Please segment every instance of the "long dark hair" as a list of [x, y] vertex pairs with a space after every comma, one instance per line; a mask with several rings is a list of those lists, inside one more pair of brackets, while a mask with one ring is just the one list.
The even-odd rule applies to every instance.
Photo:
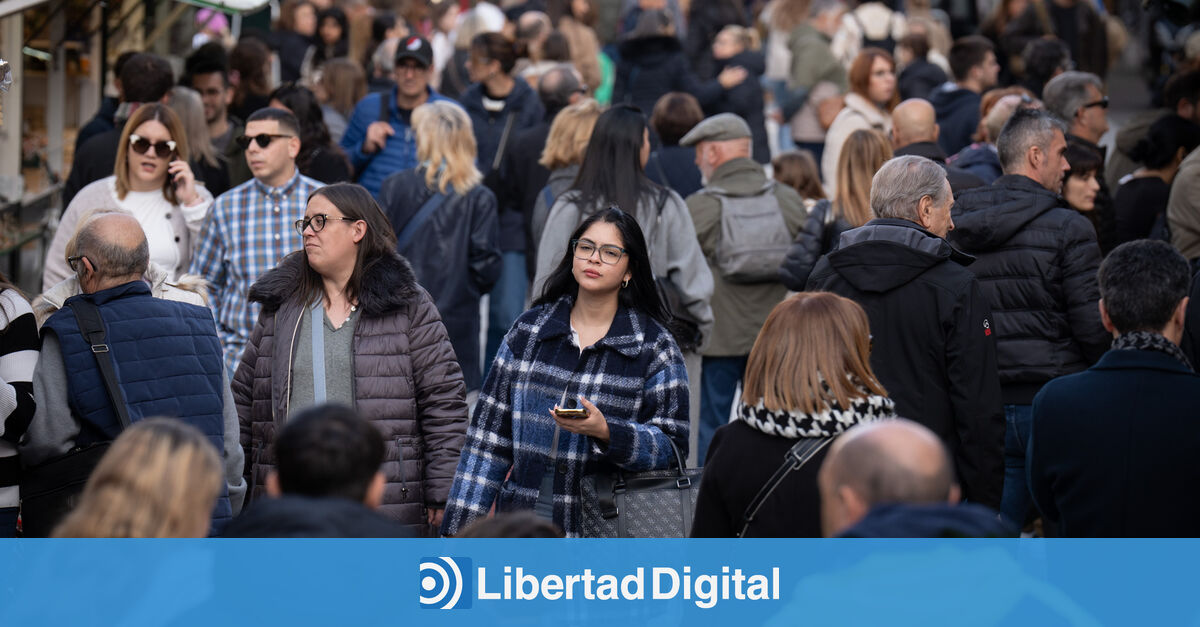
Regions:
[[[322, 109], [313, 92], [306, 87], [288, 83], [275, 89], [270, 96], [270, 100], [278, 100], [291, 111], [298, 121], [301, 149], [296, 159], [297, 166], [303, 171], [307, 171], [315, 154], [321, 150], [346, 158], [343, 152], [334, 145], [327, 127], [324, 121]], [[349, 167], [349, 160], [345, 161]]]
[[[309, 197], [306, 204], [318, 196], [323, 197], [340, 210], [345, 217], [366, 222], [367, 232], [359, 243], [354, 268], [345, 290], [346, 299], [354, 303], [362, 292], [363, 280], [369, 269], [386, 257], [396, 257], [396, 237], [390, 222], [369, 192], [361, 186], [353, 183], [336, 183], [316, 189]], [[302, 298], [304, 303], [311, 303], [324, 295], [324, 280], [309, 264], [306, 250], [302, 248], [300, 252], [305, 268], [302, 284], [296, 294]]]
[[[625, 253], [629, 260], [628, 269], [631, 275], [628, 286], [618, 290], [619, 303], [628, 308], [641, 311], [667, 328], [672, 328], [672, 318], [667, 306], [660, 297], [651, 267], [648, 249], [643, 233], [636, 219], [631, 215], [614, 206], [598, 212], [585, 219], [570, 236], [570, 240], [577, 240], [596, 222], [612, 223], [619, 231]], [[554, 302], [566, 295], [576, 297], [579, 287], [573, 273], [574, 252], [569, 245], [560, 262], [547, 279], [541, 295], [534, 304], [535, 306]]]
[[[313, 67], [319, 67], [328, 59], [347, 56], [349, 44], [349, 29], [347, 17], [342, 9], [335, 7], [330, 7], [319, 12], [317, 16], [317, 28], [314, 38], [316, 45], [313, 60]], [[333, 19], [341, 26], [341, 36], [331, 47], [326, 44], [320, 33], [321, 26], [326, 19]]]
[[572, 188], [580, 193], [577, 204], [582, 207], [600, 207], [614, 205], [628, 213], [636, 215], [639, 197], [646, 192], [660, 193], [662, 189], [645, 176], [641, 159], [641, 152], [647, 125], [643, 114], [639, 108], [627, 105], [619, 105], [611, 108], [598, 118]]

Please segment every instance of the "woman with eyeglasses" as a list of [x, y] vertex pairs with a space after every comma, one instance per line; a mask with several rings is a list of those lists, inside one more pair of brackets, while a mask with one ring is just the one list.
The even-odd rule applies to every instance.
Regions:
[[386, 482], [381, 512], [419, 535], [427, 535], [440, 521], [463, 443], [468, 419], [462, 373], [434, 302], [418, 282], [409, 264], [397, 252], [394, 231], [370, 193], [356, 184], [340, 183], [316, 189], [309, 198], [304, 218], [295, 222], [304, 242], [303, 249], [290, 254], [252, 286], [247, 297], [263, 307], [232, 381], [247, 459], [248, 498], [260, 498], [276, 462], [272, 448], [277, 426], [304, 408], [325, 402], [350, 406], [378, 427], [388, 447], [382, 471]]
[[495, 512], [530, 511], [560, 527], [569, 538], [586, 535], [582, 522], [581, 496], [584, 477], [618, 468], [630, 471], [665, 469], [674, 457], [672, 442], [686, 456], [688, 441], [688, 383], [683, 357], [670, 330], [670, 314], [657, 292], [646, 243], [636, 218], [614, 207], [592, 214], [570, 234], [566, 247], [533, 308], [523, 314], [505, 337], [484, 384], [451, 491], [442, 532], [453, 537], [495, 507]]
[[134, 216], [145, 230], [150, 252], [150, 260], [167, 271], [170, 281], [187, 271], [190, 262], [195, 239], [213, 201], [213, 196], [202, 184], [198, 184], [189, 163], [190, 153], [187, 135], [178, 116], [166, 105], [151, 102], [138, 108], [125, 125], [117, 150], [115, 174], [86, 185], [73, 199], [63, 215], [48, 252], [43, 273], [43, 288], [48, 290], [72, 274], [64, 253], [66, 245], [84, 214], [99, 209], [116, 209]]

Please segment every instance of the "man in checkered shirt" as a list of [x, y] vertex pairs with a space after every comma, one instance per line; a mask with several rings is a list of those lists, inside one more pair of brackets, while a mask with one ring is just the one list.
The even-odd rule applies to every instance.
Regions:
[[300, 174], [295, 163], [301, 145], [298, 120], [286, 110], [265, 108], [248, 117], [244, 136], [237, 138], [254, 178], [230, 190], [216, 199], [203, 227], [190, 272], [202, 276], [209, 282], [210, 296], [224, 353], [225, 368], [231, 381], [251, 331], [259, 316], [259, 306], [247, 300], [248, 290], [259, 276], [277, 265], [284, 256], [303, 247], [302, 238], [293, 224], [304, 217], [308, 197], [321, 183]]

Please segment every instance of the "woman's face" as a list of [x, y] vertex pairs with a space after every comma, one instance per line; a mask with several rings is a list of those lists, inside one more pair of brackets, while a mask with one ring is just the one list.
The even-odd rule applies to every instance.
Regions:
[[648, 134], [648, 130], [644, 130], [643, 135], [643, 143], [640, 154], [640, 160], [641, 166], [644, 170], [651, 152], [651, 146]]
[[713, 43], [712, 48], [713, 55], [715, 59], [722, 60], [729, 59], [744, 51], [744, 48], [736, 36], [726, 31], [723, 31], [718, 34]]
[[885, 59], [877, 56], [872, 63], [868, 85], [868, 99], [877, 104], [884, 104], [890, 101], [895, 93], [896, 85], [896, 78], [892, 64]]
[[316, 221], [309, 224], [303, 231], [303, 242], [309, 265], [319, 274], [326, 277], [335, 276], [347, 268], [352, 269], [356, 262], [357, 248], [366, 232], [366, 223], [360, 220], [353, 222], [341, 219], [346, 216], [331, 202], [323, 196], [315, 196], [309, 203], [305, 213], [306, 220], [322, 214], [326, 216], [323, 228], [316, 230]]
[[340, 23], [334, 17], [327, 17], [321, 21], [320, 28], [320, 36], [324, 44], [328, 46], [336, 44], [342, 37], [343, 31]]
[[1028, 5], [1028, 0], [1011, 0], [1007, 6], [1007, 15], [1008, 19], [1015, 19], [1021, 15], [1026, 9]]
[[177, 156], [173, 153], [165, 157], [159, 157], [154, 146], [173, 140], [166, 126], [157, 120], [148, 120], [136, 128], [132, 134], [151, 144], [143, 155], [131, 144], [127, 150], [127, 170], [132, 188], [139, 191], [148, 191], [162, 187], [166, 180], [169, 162]]
[[1081, 175], [1072, 174], [1066, 178], [1063, 187], [1063, 195], [1070, 207], [1080, 211], [1092, 211], [1095, 207], [1095, 200], [1099, 187], [1095, 170]]
[[306, 37], [310, 37], [314, 35], [317, 26], [315, 9], [311, 5], [305, 4], [296, 8], [293, 17], [294, 31]]
[[[623, 252], [623, 241], [619, 231], [615, 225], [607, 222], [596, 221], [580, 237], [578, 243], [575, 247], [572, 272], [581, 290], [593, 294], [615, 294], [621, 287], [622, 282], [630, 279], [628, 255]], [[590, 253], [590, 257], [580, 258]]]
[[[444, 33], [449, 33], [453, 31], [460, 13], [460, 10], [455, 3], [446, 12], [436, 25], [439, 30]], [[446, 2], [451, 0], [442, 0]], [[398, 21], [398, 26], [401, 24]]]

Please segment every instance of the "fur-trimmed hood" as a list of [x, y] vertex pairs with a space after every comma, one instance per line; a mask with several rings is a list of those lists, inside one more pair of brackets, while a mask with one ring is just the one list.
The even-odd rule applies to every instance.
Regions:
[[[394, 252], [370, 262], [363, 276], [362, 291], [358, 298], [363, 317], [376, 317], [401, 309], [413, 301], [419, 295], [419, 287], [414, 273], [408, 261]], [[265, 273], [252, 286], [248, 294], [248, 300], [262, 304], [263, 311], [276, 311], [290, 299], [298, 297], [297, 287], [301, 284], [305, 266], [303, 251], [297, 251], [288, 255], [273, 269]]]

